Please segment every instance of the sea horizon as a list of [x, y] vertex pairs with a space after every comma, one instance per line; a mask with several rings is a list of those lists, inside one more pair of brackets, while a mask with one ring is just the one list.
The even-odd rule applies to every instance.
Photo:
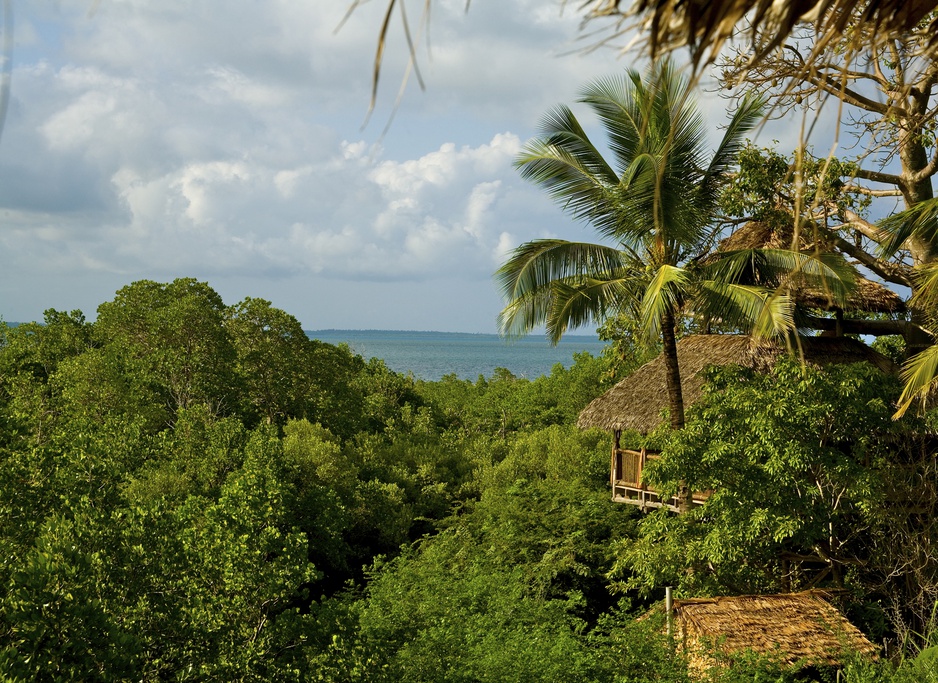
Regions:
[[309, 337], [331, 344], [345, 343], [355, 353], [366, 359], [379, 358], [392, 370], [428, 381], [438, 381], [447, 375], [455, 375], [462, 379], [477, 380], [480, 376], [490, 378], [497, 368], [504, 368], [516, 376], [531, 379], [550, 374], [556, 363], [568, 368], [575, 363], [574, 355], [583, 352], [598, 356], [608, 343], [599, 340], [595, 334], [565, 335], [557, 345], [551, 345], [542, 332], [523, 337], [508, 339], [494, 333], [447, 332], [436, 331], [320, 329], [305, 331]]
[[[412, 330], [398, 329], [392, 330], [377, 328], [320, 328], [313, 330], [304, 330], [307, 334], [324, 333], [343, 333], [347, 332], [358, 333], [418, 334], [464, 335], [469, 336], [482, 336], [499, 337], [510, 342], [530, 339], [547, 341], [546, 337], [544, 332], [538, 332], [530, 333], [522, 337], [514, 338], [506, 337], [496, 332], [476, 332], [433, 330]], [[596, 333], [591, 334], [581, 333], [569, 333], [564, 335], [561, 341], [573, 338], [586, 338], [599, 340]]]

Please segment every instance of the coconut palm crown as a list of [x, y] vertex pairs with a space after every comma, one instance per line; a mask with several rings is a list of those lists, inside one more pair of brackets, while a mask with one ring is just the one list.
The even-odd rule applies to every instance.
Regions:
[[542, 324], [555, 344], [567, 329], [622, 313], [636, 316], [647, 339], [661, 339], [667, 372], [672, 428], [682, 428], [684, 419], [674, 328], [681, 315], [703, 315], [763, 335], [784, 334], [792, 329], [792, 302], [785, 289], [740, 283], [743, 273], [764, 272], [763, 282], [783, 282], [787, 274], [818, 281], [839, 300], [846, 296], [852, 275], [836, 255], [765, 249], [712, 252], [717, 235], [714, 226], [720, 189], [727, 182], [745, 136], [762, 117], [762, 104], [757, 97], [745, 97], [731, 118], [715, 151], [708, 157], [706, 134], [708, 128], [690, 96], [689, 85], [666, 60], [651, 66], [644, 78], [636, 71], [587, 84], [579, 102], [590, 106], [607, 136], [612, 160], [607, 162], [568, 107], [560, 105], [543, 119], [541, 135], [527, 143], [515, 163], [522, 176], [543, 187], [573, 218], [590, 223], [605, 243], [596, 244], [553, 239], [534, 240], [517, 248], [495, 275], [507, 303], [499, 318], [500, 329], [508, 336], [519, 336]]

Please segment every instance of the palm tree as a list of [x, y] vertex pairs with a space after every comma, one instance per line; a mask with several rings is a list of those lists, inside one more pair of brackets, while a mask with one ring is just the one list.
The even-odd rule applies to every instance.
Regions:
[[671, 426], [679, 430], [685, 423], [674, 327], [684, 311], [709, 315], [732, 325], [751, 327], [758, 334], [780, 334], [792, 329], [791, 299], [784, 290], [739, 282], [743, 274], [755, 269], [772, 274], [762, 281], [778, 281], [781, 273], [799, 271], [802, 277], [830, 279], [836, 298], [845, 296], [845, 274], [829, 256], [780, 250], [745, 250], [713, 255], [718, 195], [729, 174], [745, 136], [762, 116], [762, 105], [756, 97], [746, 97], [734, 113], [715, 152], [707, 162], [704, 121], [691, 100], [688, 84], [667, 61], [652, 66], [644, 79], [637, 72], [589, 83], [580, 100], [592, 109], [606, 133], [614, 163], [605, 160], [568, 107], [558, 106], [544, 117], [542, 135], [528, 143], [515, 163], [524, 177], [543, 187], [572, 217], [589, 222], [612, 246], [552, 239], [535, 240], [518, 247], [495, 275], [508, 303], [498, 319], [502, 333], [515, 337], [543, 324], [555, 344], [567, 329], [629, 311], [636, 316], [647, 339], [661, 338], [666, 369]]
[[[932, 261], [916, 265], [913, 295], [909, 302], [913, 312], [925, 326], [920, 329], [925, 339], [924, 348], [913, 353], [903, 365], [902, 378], [904, 385], [894, 420], [899, 418], [917, 401], [923, 411], [938, 388], [938, 335], [935, 331], [938, 320], [938, 261]], [[931, 198], [918, 203], [881, 221], [878, 226], [888, 237], [881, 245], [882, 256], [893, 256], [903, 249], [912, 238], [930, 247], [932, 254], [938, 251], [938, 198]]]

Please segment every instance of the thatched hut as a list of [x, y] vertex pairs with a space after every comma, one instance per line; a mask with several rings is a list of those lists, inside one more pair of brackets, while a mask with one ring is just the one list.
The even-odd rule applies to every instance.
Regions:
[[[658, 456], [643, 449], [637, 451], [622, 447], [621, 438], [622, 431], [636, 431], [646, 435], [662, 423], [669, 405], [668, 399], [664, 356], [659, 356], [594, 400], [580, 413], [577, 424], [582, 429], [597, 427], [614, 432], [610, 475], [614, 501], [634, 504], [643, 507], [666, 507], [677, 510], [677, 500], [659, 498], [656, 492], [642, 483], [641, 476], [645, 463]], [[783, 343], [766, 340], [758, 340], [742, 335], [695, 335], [682, 338], [677, 345], [684, 405], [688, 408], [701, 397], [704, 384], [703, 370], [710, 366], [738, 365], [762, 372], [770, 370], [782, 356], [788, 355], [790, 351]], [[804, 337], [797, 340], [797, 347], [790, 350], [802, 354], [805, 362], [821, 366], [867, 362], [886, 372], [895, 372], [899, 369], [888, 359], [856, 339], [845, 337]], [[706, 501], [707, 493], [694, 493], [694, 503]]]
[[[898, 294], [881, 284], [858, 275], [854, 287], [843, 308], [839, 310], [828, 293], [805, 287], [795, 287], [793, 293], [796, 303], [806, 307], [837, 311], [839, 313], [903, 313], [906, 309], [905, 302]], [[748, 249], [791, 249], [795, 241], [793, 225], [774, 226], [764, 222], [750, 221], [737, 229], [718, 244], [718, 252], [724, 252]], [[830, 237], [820, 232], [816, 233], [807, 225], [799, 234], [797, 248], [803, 252], [811, 252], [817, 249], [823, 252], [835, 252], [835, 244]]]
[[749, 651], [776, 658], [787, 665], [822, 667], [841, 665], [845, 654], [852, 653], [874, 657], [878, 649], [829, 602], [830, 594], [824, 591], [814, 590], [799, 593], [687, 599], [674, 601], [671, 618], [675, 635], [689, 657], [692, 668], [699, 670], [708, 668], [716, 662], [715, 655], [732, 659], [734, 654]]

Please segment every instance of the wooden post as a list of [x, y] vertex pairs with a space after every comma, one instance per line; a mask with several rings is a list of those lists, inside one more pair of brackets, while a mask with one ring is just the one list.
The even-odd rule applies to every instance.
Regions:
[[641, 490], [645, 492], [646, 487], [643, 481], [643, 473], [646, 462], [646, 448], [643, 446], [640, 451], [640, 453], [637, 471], [636, 482]]
[[667, 627], [667, 632], [669, 639], [673, 636], [673, 627], [672, 623], [673, 613], [673, 595], [672, 586], [666, 587], [665, 603]]
[[693, 493], [689, 487], [682, 481], [678, 493], [678, 508], [677, 510], [678, 514], [683, 514], [690, 511], [693, 506]]

